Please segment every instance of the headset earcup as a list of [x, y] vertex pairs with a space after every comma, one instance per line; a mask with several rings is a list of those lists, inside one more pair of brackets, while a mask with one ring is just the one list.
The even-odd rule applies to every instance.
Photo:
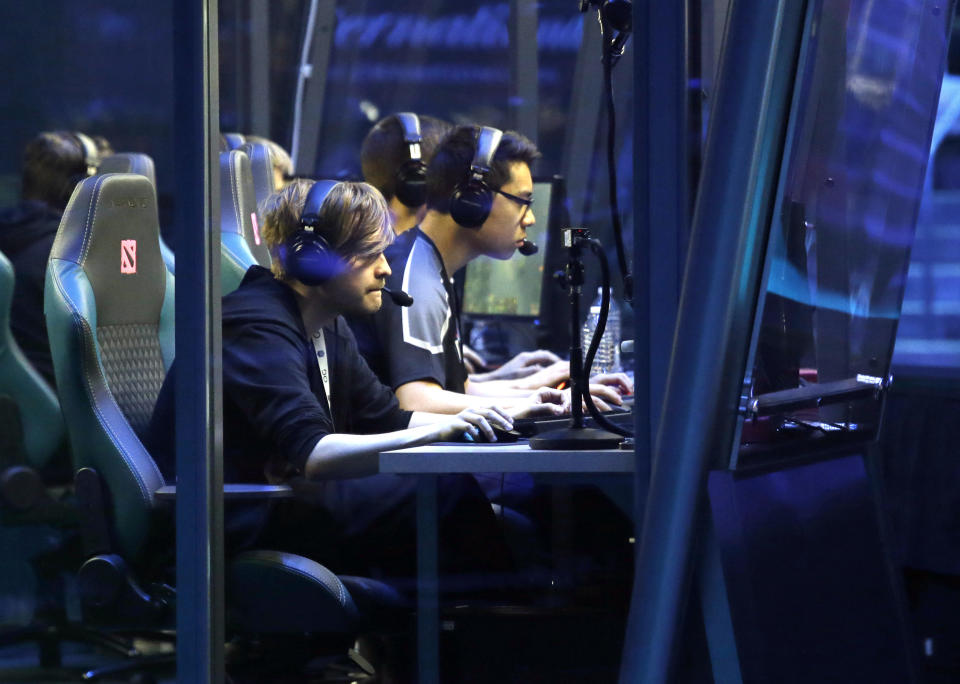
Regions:
[[421, 160], [409, 160], [398, 169], [395, 194], [398, 200], [406, 206], [413, 208], [419, 207], [426, 203], [426, 166]]
[[475, 181], [458, 186], [455, 190], [450, 200], [450, 215], [457, 224], [463, 227], [477, 229], [487, 220], [491, 210], [493, 201], [493, 193], [482, 184]]
[[288, 241], [283, 250], [282, 259], [288, 275], [309, 286], [321, 285], [346, 271], [346, 264], [330, 247], [325, 239], [309, 230], [298, 230]]

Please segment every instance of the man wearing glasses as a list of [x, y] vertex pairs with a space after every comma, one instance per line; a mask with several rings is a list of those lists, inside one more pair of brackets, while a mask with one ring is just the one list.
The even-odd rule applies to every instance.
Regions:
[[[533, 186], [530, 165], [540, 155], [533, 142], [518, 133], [469, 125], [456, 127], [441, 141], [427, 169], [427, 211], [420, 225], [401, 234], [385, 254], [392, 270], [387, 286], [408, 292], [414, 299], [413, 306], [401, 308], [388, 301], [371, 321], [351, 321], [369, 365], [384, 383], [393, 388], [402, 408], [453, 414], [469, 407], [496, 404], [517, 413], [532, 404], [558, 400], [557, 391], [545, 386], [558, 371], [548, 369], [519, 379], [478, 381], [468, 379], [463, 359], [458, 302], [451, 276], [475, 258], [483, 256], [503, 260], [511, 258], [526, 238], [526, 230], [537, 220], [532, 206]], [[620, 392], [628, 389], [624, 381], [617, 377], [609, 384], [592, 386], [592, 392], [602, 402], [621, 404]], [[472, 211], [474, 195], [486, 195], [481, 211]]]

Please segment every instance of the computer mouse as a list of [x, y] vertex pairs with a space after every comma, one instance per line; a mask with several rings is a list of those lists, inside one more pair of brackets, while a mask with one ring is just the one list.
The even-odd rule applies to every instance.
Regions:
[[480, 431], [476, 438], [464, 432], [464, 437], [466, 441], [477, 443], [511, 443], [518, 441], [522, 436], [517, 430], [506, 430], [493, 425], [493, 431], [496, 437], [496, 441], [494, 442], [488, 439], [486, 433]]

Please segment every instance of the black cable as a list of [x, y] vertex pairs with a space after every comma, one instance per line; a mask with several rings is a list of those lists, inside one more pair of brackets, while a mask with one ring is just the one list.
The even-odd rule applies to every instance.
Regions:
[[616, 121], [612, 79], [612, 73], [614, 61], [613, 38], [613, 30], [609, 22], [605, 19], [602, 11], [598, 9], [598, 16], [601, 28], [602, 60], [606, 105], [608, 117], [607, 158], [610, 211], [619, 268], [623, 278], [624, 300], [632, 306], [633, 287], [632, 278], [627, 261], [617, 194], [617, 180], [615, 155]]
[[572, 401], [582, 400], [586, 405], [591, 416], [598, 425], [611, 432], [627, 437], [634, 437], [632, 432], [613, 423], [600, 413], [595, 404], [589, 389], [589, 381], [591, 368], [606, 326], [610, 303], [610, 290], [611, 280], [609, 266], [606, 255], [600, 242], [594, 238], [586, 241], [600, 262], [602, 279], [601, 302], [600, 312], [596, 328], [593, 333], [584, 364], [582, 373], [583, 379], [579, 386], [582, 395], [580, 399], [572, 397]]

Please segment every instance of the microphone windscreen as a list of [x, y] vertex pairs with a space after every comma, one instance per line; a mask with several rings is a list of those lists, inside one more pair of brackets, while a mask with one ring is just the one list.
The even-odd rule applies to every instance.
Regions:
[[524, 239], [518, 250], [522, 255], [526, 256], [530, 256], [536, 254], [539, 250], [538, 246], [534, 243], [528, 240]]
[[412, 305], [414, 301], [410, 295], [401, 290], [392, 290], [384, 286], [383, 291], [389, 296], [396, 305], [401, 306], [408, 307]]

